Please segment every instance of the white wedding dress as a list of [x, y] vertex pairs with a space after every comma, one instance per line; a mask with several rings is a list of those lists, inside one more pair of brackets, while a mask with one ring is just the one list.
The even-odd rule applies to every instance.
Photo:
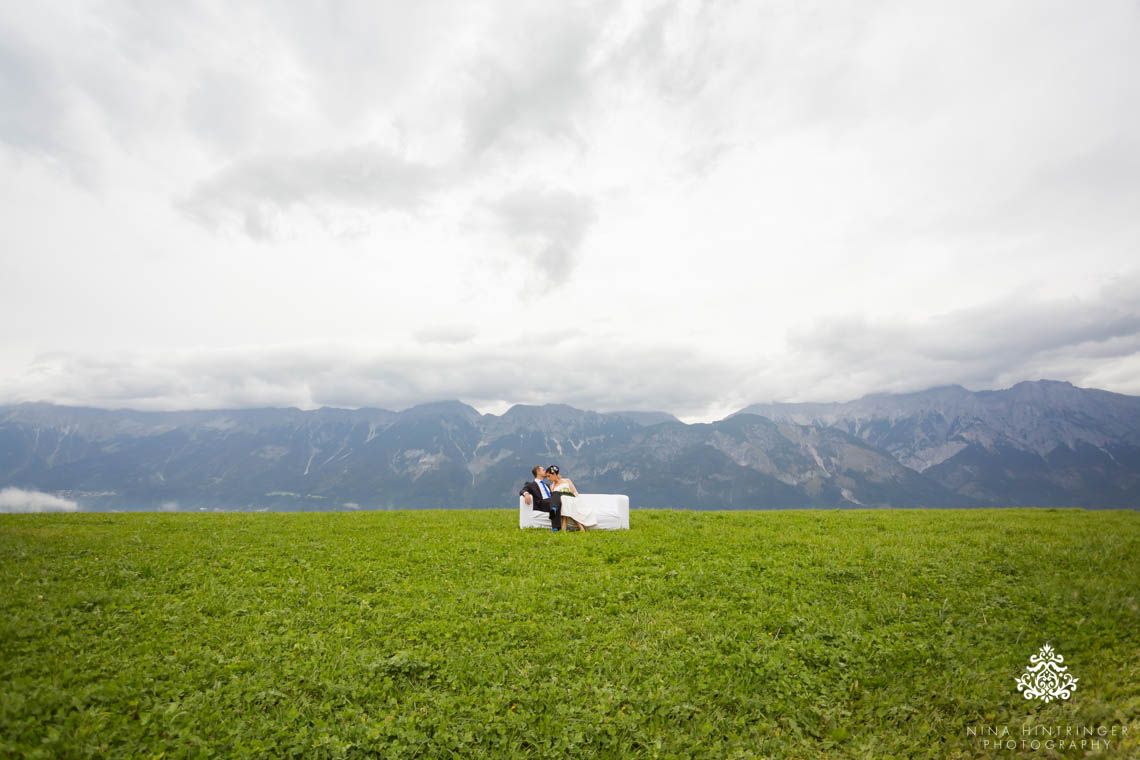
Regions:
[[587, 528], [597, 526], [597, 519], [592, 508], [585, 505], [583, 500], [574, 497], [571, 488], [573, 483], [568, 479], [564, 479], [554, 490], [563, 492], [561, 514], [572, 518]]

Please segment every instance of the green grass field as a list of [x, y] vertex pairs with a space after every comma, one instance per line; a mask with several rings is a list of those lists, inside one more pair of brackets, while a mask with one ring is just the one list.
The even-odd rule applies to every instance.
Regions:
[[[474, 757], [849, 758], [1084, 757], [1086, 749], [987, 749], [987, 725], [1021, 740], [1023, 726], [1102, 726], [1117, 733], [1097, 756], [1140, 758], [1140, 512], [1012, 510], [718, 512], [634, 511], [631, 531], [570, 534], [518, 530], [515, 511], [228, 514], [1, 515], [0, 755], [34, 757]], [[1014, 683], [1046, 641], [1060, 653], [1080, 683], [1068, 701], [1026, 701]]]

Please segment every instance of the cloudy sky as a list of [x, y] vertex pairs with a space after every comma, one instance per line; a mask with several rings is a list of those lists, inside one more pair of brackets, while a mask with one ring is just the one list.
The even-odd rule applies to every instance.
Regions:
[[106, 2], [0, 4], [0, 404], [29, 400], [146, 409], [288, 406], [401, 407], [451, 397], [497, 413], [513, 403], [563, 402], [596, 410], [663, 409], [689, 420], [714, 419], [754, 401], [842, 399], [956, 382], [980, 390], [1045, 377], [1140, 395], [1140, 5], [1134, 2], [623, 2]]

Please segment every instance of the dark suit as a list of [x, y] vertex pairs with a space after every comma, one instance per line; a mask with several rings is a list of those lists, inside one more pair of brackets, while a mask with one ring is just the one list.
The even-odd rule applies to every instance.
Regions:
[[558, 492], [552, 492], [549, 499], [543, 496], [542, 490], [535, 481], [531, 480], [524, 484], [518, 494], [530, 493], [532, 510], [541, 511], [549, 513], [553, 529], [561, 529], [561, 500], [562, 494]]

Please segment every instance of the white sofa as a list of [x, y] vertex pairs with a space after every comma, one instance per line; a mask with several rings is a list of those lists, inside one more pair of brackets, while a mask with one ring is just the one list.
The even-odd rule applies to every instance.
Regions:
[[[589, 529], [605, 529], [610, 530], [629, 529], [629, 499], [627, 495], [609, 494], [580, 494], [577, 498], [583, 500], [583, 506], [592, 507], [597, 518], [597, 525]], [[531, 509], [523, 496], [519, 496], [519, 528], [538, 528], [551, 529], [551, 521], [547, 513]]]

